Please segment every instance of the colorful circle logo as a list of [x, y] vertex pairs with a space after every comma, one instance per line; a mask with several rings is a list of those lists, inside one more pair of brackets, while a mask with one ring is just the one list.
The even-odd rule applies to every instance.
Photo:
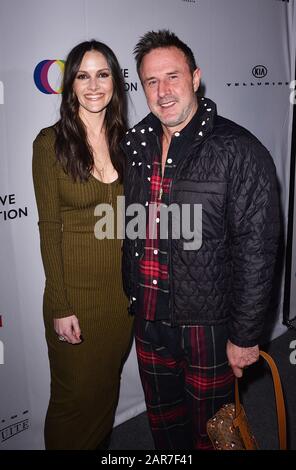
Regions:
[[62, 90], [61, 86], [58, 90], [54, 90], [49, 83], [48, 79], [48, 75], [50, 67], [54, 64], [58, 65], [63, 74], [64, 68], [64, 60], [44, 60], [38, 63], [34, 71], [34, 80], [35, 84], [39, 90], [43, 93], [48, 94], [61, 94]]

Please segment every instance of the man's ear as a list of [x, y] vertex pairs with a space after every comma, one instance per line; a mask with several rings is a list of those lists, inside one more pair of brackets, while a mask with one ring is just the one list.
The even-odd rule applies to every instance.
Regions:
[[194, 91], [195, 93], [198, 89], [200, 85], [201, 77], [201, 72], [199, 68], [196, 68], [194, 72], [193, 73], [193, 85]]

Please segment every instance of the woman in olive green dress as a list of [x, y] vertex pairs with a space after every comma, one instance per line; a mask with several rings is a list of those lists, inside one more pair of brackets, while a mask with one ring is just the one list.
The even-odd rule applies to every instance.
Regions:
[[121, 278], [121, 240], [115, 235], [113, 239], [96, 239], [94, 232], [95, 223], [99, 220], [94, 214], [96, 206], [102, 203], [112, 205], [116, 222], [117, 199], [123, 192], [122, 184], [124, 159], [118, 144], [126, 131], [125, 98], [124, 84], [119, 64], [112, 50], [104, 44], [93, 40], [78, 44], [69, 54], [65, 64], [60, 120], [53, 126], [42, 130], [34, 141], [33, 152], [33, 179], [38, 210], [41, 250], [46, 279], [43, 308], [51, 375], [51, 391], [45, 426], [45, 445], [47, 449], [92, 449], [99, 448], [111, 432], [118, 396], [121, 368], [130, 343], [132, 321], [127, 312], [127, 302], [122, 289]]

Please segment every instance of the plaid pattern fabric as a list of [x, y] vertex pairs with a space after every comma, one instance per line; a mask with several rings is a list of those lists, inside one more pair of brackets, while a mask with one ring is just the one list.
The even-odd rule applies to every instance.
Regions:
[[[201, 124], [200, 109], [195, 115], [185, 128], [173, 135], [171, 141], [164, 169], [164, 174], [162, 180], [161, 161], [161, 157], [159, 148], [154, 150], [155, 154], [150, 181], [142, 182], [149, 185], [150, 201], [150, 215], [146, 230], [146, 238], [144, 255], [139, 264], [139, 308], [138, 313], [148, 321], [170, 319], [169, 302], [169, 285], [168, 262], [168, 242], [167, 238], [160, 238], [160, 212], [156, 210], [162, 204], [169, 206], [169, 192], [172, 180], [177, 166], [181, 159], [185, 157], [188, 152], [193, 141], [196, 130]], [[161, 140], [162, 132], [161, 126], [154, 131], [157, 133], [159, 141]], [[151, 235], [156, 234], [155, 240]], [[162, 194], [160, 199], [160, 190], [162, 190]], [[155, 210], [151, 211], [152, 206]]]
[[228, 334], [227, 325], [205, 326], [182, 326], [172, 327], [164, 322], [150, 322], [136, 317], [136, 344], [140, 374], [145, 396], [147, 411], [156, 449], [190, 449], [211, 450], [212, 446], [206, 431], [206, 423], [218, 410], [225, 403], [233, 401], [234, 377], [226, 356], [226, 345]]
[[[160, 204], [165, 202], [165, 200], [168, 196], [169, 188], [171, 177], [161, 178], [161, 164], [159, 160], [153, 161], [153, 168], [150, 186], [150, 204], [154, 204], [154, 211], [150, 211], [150, 215], [146, 230], [146, 237], [144, 257], [139, 263], [139, 284], [143, 291], [143, 311], [142, 315], [148, 320], [155, 320], [156, 316], [156, 310], [161, 313], [157, 317], [168, 318], [169, 314], [165, 313], [168, 302], [168, 295], [169, 291], [168, 278], [167, 240], [160, 239]], [[160, 193], [161, 187], [163, 192], [162, 201], [160, 199]], [[170, 171], [169, 165], [166, 165]], [[167, 168], [164, 173], [167, 174]], [[152, 236], [155, 232], [155, 238]]]

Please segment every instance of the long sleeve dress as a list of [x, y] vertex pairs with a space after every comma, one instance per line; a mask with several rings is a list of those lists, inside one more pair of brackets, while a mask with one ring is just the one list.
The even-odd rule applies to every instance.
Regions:
[[[39, 133], [33, 144], [33, 178], [39, 217], [41, 251], [46, 280], [43, 304], [43, 310], [51, 374], [51, 389], [50, 400], [45, 423], [45, 444], [47, 449], [95, 449], [111, 430], [118, 397], [121, 368], [130, 343], [132, 325], [132, 321], [127, 312], [127, 300], [122, 290], [121, 269], [121, 240], [117, 238], [98, 240], [94, 234], [95, 223], [100, 219], [94, 215], [95, 207], [101, 203], [112, 203], [115, 214], [115, 236], [116, 234], [116, 197], [122, 195], [123, 187], [116, 181], [109, 184], [103, 183], [92, 176], [85, 182], [74, 182], [72, 178], [64, 172], [55, 155], [55, 132], [53, 128], [46, 128]], [[53, 327], [53, 319], [65, 317], [73, 314], [77, 315], [82, 332], [83, 342], [77, 346], [59, 341]]]

